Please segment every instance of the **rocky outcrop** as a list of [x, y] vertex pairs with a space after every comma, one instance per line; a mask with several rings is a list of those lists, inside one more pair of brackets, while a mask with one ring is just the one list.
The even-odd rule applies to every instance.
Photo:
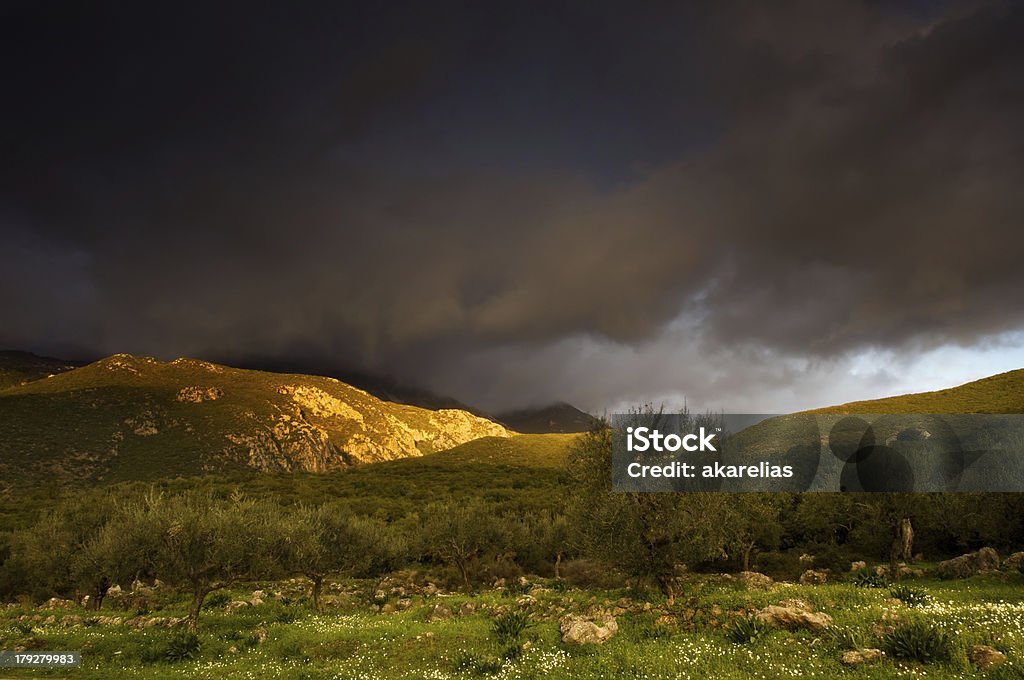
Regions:
[[613, 615], [604, 615], [597, 621], [578, 616], [570, 616], [563, 618], [559, 625], [563, 643], [580, 645], [587, 644], [601, 644], [614, 636], [618, 631], [618, 623]]
[[937, 575], [943, 578], [965, 578], [979, 574], [997, 570], [1000, 565], [1000, 560], [997, 552], [988, 546], [975, 552], [967, 554], [948, 560], [939, 563], [936, 568]]

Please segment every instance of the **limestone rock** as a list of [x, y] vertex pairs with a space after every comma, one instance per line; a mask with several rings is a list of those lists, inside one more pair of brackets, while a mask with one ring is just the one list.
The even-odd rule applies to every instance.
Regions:
[[843, 653], [841, 657], [841, 664], [848, 666], [853, 666], [876, 662], [882, 659], [886, 655], [882, 650], [875, 648], [868, 648], [864, 649], [852, 650]]
[[817, 570], [809, 569], [800, 576], [799, 582], [804, 585], [819, 585], [827, 582], [827, 571], [823, 570]]
[[767, 590], [771, 588], [773, 584], [772, 578], [762, 573], [750, 571], [744, 571], [739, 574], [739, 578], [746, 588], [753, 590]]
[[560, 630], [563, 642], [569, 644], [601, 644], [614, 636], [618, 631], [618, 625], [614, 616], [606, 615], [600, 617], [599, 623], [584, 617], [574, 616], [568, 616], [560, 621]]
[[986, 669], [1006, 662], [1006, 655], [991, 646], [985, 645], [973, 645], [968, 653], [968, 657], [973, 664], [981, 669]]
[[1002, 565], [1005, 569], [1012, 570], [1024, 570], [1024, 552], [1015, 552], [1003, 561]]
[[817, 632], [829, 627], [832, 623], [832, 617], [822, 612], [814, 612], [807, 604], [800, 601], [784, 601], [777, 605], [769, 605], [758, 612], [755, 617], [764, 622], [780, 628], [791, 629], [803, 628]]
[[427, 621], [435, 621], [448, 619], [452, 618], [453, 614], [450, 608], [442, 604], [437, 604], [429, 613], [427, 617]]
[[966, 578], [974, 575], [997, 570], [1000, 564], [998, 553], [990, 547], [985, 547], [976, 552], [970, 553], [938, 563], [936, 571], [941, 578]]
[[855, 561], [851, 563], [850, 573], [854, 573], [866, 569], [867, 565], [865, 561]]

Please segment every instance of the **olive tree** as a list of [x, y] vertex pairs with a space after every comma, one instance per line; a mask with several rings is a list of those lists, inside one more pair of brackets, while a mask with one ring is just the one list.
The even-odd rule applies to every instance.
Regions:
[[192, 597], [189, 613], [189, 629], [196, 630], [203, 601], [209, 593], [227, 587], [236, 581], [272, 577], [278, 574], [287, 539], [279, 509], [271, 504], [236, 496], [229, 499], [217, 499], [206, 492], [150, 498], [134, 525], [134, 537], [139, 553], [147, 555], [153, 573], [168, 584], [190, 593]]
[[[613, 429], [602, 425], [581, 436], [570, 450], [569, 462], [570, 488], [569, 510], [571, 520], [586, 554], [640, 581], [652, 579], [670, 603], [674, 602], [680, 569], [716, 557], [724, 556], [729, 534], [726, 522], [729, 495], [711, 492], [655, 493], [612, 492], [612, 457]], [[635, 415], [642, 418], [652, 418], [659, 415], [648, 409]]]
[[342, 574], [352, 576], [385, 569], [402, 550], [397, 538], [385, 522], [378, 519], [356, 516], [345, 507], [334, 504], [326, 504], [318, 507], [301, 507], [291, 512], [287, 520], [289, 539], [286, 549], [285, 568], [289, 573], [302, 574], [312, 582], [311, 595], [315, 609], [320, 612], [322, 587], [327, 576]]

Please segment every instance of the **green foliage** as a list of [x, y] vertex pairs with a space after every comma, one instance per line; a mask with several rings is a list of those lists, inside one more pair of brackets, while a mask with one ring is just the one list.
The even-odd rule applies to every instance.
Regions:
[[912, 607], [921, 606], [927, 604], [930, 600], [929, 596], [923, 590], [914, 588], [901, 584], [891, 588], [890, 592], [891, 596]]
[[856, 586], [864, 588], [883, 588], [888, 586], [888, 581], [885, 577], [874, 572], [868, 569], [862, 569], [854, 574], [853, 581]]
[[851, 627], [828, 628], [827, 635], [831, 643], [837, 648], [841, 650], [854, 650], [868, 647], [868, 637], [858, 630]]
[[930, 622], [915, 620], [900, 625], [884, 636], [882, 642], [884, 650], [894, 658], [925, 663], [948, 663], [952, 661], [956, 650], [955, 642], [952, 635]]
[[[614, 432], [607, 428], [594, 430], [580, 437], [570, 452], [569, 464], [572, 524], [579, 528], [579, 537], [585, 551], [596, 559], [617, 568], [629, 576], [652, 579], [670, 601], [674, 599], [679, 566], [690, 566], [723, 555], [736, 529], [724, 517], [734, 518], [728, 511], [732, 500], [728, 495], [708, 492], [671, 493], [624, 493], [611, 491], [611, 460]], [[661, 421], [664, 415], [649, 408], [633, 413], [637, 424], [665, 431]], [[683, 414], [680, 425], [681, 430], [691, 431], [700, 426], [713, 427], [715, 422]]]
[[725, 633], [728, 640], [735, 644], [750, 644], [764, 637], [770, 633], [772, 629], [770, 625], [754, 617], [745, 617], [743, 618], [736, 618], [728, 628], [726, 628]]
[[143, 650], [141, 656], [143, 663], [176, 663], [192, 659], [197, 657], [202, 646], [199, 638], [195, 633], [188, 631], [178, 631], [165, 638], [158, 638], [154, 643]]
[[518, 611], [513, 611], [502, 614], [492, 621], [491, 631], [500, 645], [508, 645], [519, 641], [526, 630], [532, 625], [529, 616], [526, 612]]

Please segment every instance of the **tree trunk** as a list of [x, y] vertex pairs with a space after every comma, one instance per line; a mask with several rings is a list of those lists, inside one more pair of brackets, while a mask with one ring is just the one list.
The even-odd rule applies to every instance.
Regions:
[[674, 605], [676, 593], [676, 580], [674, 576], [668, 576], [662, 575], [657, 577], [658, 587], [666, 597], [668, 607]]
[[457, 567], [459, 571], [464, 584], [467, 590], [472, 590], [472, 586], [468, 577], [468, 570], [465, 561], [460, 559], [455, 561]]
[[323, 577], [319, 575], [309, 576], [312, 581], [312, 597], [315, 611], [321, 612], [321, 593], [323, 581]]
[[562, 559], [562, 554], [560, 551], [556, 553], [556, 559], [554, 563], [554, 576], [557, 580], [561, 578], [560, 567]]
[[913, 544], [914, 532], [910, 518], [903, 518], [900, 525], [901, 559], [908, 562], [913, 560]]
[[754, 543], [749, 544], [744, 551], [743, 558], [743, 571], [750, 571], [750, 560], [751, 554], [754, 548]]
[[189, 616], [188, 629], [193, 632], [197, 631], [199, 616], [205, 598], [210, 590], [203, 588], [196, 588], [193, 592], [193, 597], [190, 609]]

